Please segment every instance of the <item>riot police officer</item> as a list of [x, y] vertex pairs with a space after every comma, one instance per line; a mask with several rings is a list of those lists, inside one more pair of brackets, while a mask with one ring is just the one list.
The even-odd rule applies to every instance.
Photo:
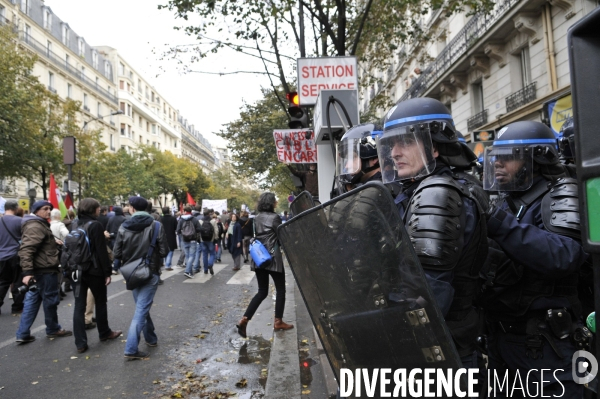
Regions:
[[358, 186], [370, 181], [381, 181], [381, 175], [377, 151], [377, 147], [375, 138], [382, 133], [382, 128], [378, 125], [371, 123], [366, 123], [352, 127], [345, 133], [337, 147], [336, 175], [337, 175], [343, 191], [346, 192]]
[[397, 181], [403, 185], [402, 192], [394, 199], [428, 280], [429, 285], [448, 326], [464, 367], [477, 368], [476, 339], [478, 332], [479, 317], [474, 305], [474, 299], [478, 290], [478, 275], [487, 253], [487, 245], [485, 233], [485, 205], [480, 205], [463, 180], [456, 177], [451, 170], [452, 166], [467, 165], [477, 158], [468, 148], [459, 144], [452, 117], [446, 107], [439, 101], [429, 98], [415, 98], [397, 104], [386, 114], [383, 133], [377, 143], [384, 184]]
[[588, 257], [580, 244], [577, 187], [577, 181], [566, 176], [564, 167], [559, 163], [555, 136], [549, 128], [539, 122], [523, 121], [510, 124], [499, 131], [493, 146], [486, 149], [484, 160], [484, 189], [503, 192], [497, 207], [491, 207], [488, 212], [488, 237], [493, 241], [489, 259], [495, 259], [484, 272], [486, 281], [483, 299], [489, 336], [488, 342], [489, 370], [503, 377], [508, 374], [509, 386], [519, 378], [525, 391], [503, 391], [503, 395], [581, 397], [583, 387], [574, 383], [572, 376], [572, 357], [574, 352], [585, 345], [589, 332], [579, 327], [581, 308], [577, 290], [579, 269]]

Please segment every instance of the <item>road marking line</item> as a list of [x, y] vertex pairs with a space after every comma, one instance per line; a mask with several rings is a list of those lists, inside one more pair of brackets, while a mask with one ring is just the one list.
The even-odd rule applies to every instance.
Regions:
[[186, 279], [183, 283], [204, 283], [208, 281], [213, 277], [217, 275], [221, 270], [225, 269], [228, 265], [229, 264], [218, 264], [220, 265], [215, 265], [213, 266], [213, 270], [215, 274], [214, 276], [210, 274], [204, 274], [203, 270], [202, 270], [194, 275], [194, 278], [190, 279]]
[[248, 269], [244, 269], [236, 272], [236, 274], [225, 284], [231, 284], [246, 285], [250, 283], [254, 277], [256, 273], [255, 272]]

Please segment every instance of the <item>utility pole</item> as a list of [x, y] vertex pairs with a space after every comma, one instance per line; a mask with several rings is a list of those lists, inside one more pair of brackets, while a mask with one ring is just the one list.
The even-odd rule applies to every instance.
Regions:
[[302, 2], [302, 0], [298, 0], [299, 8], [299, 23], [300, 51], [300, 56], [304, 58], [305, 56], [306, 58], [305, 47], [304, 23], [304, 12]]

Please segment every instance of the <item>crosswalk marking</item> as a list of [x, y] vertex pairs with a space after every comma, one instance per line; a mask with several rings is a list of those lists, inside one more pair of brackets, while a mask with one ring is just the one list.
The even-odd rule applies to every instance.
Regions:
[[[201, 269], [202, 270], [198, 273], [194, 275], [194, 278], [185, 280], [184, 283], [204, 283], [210, 280], [214, 276], [209, 273], [210, 274], [204, 274], [203, 270]], [[218, 264], [220, 265], [215, 265], [213, 266], [213, 270], [216, 276], [221, 270], [225, 269], [228, 265], [229, 264]]]
[[233, 277], [226, 283], [229, 284], [235, 284], [242, 285], [249, 284], [254, 277], [256, 272], [249, 270], [249, 268], [244, 268], [243, 270], [237, 271]]

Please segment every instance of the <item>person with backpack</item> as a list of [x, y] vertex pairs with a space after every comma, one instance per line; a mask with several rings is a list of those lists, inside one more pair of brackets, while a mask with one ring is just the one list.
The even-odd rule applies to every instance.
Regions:
[[[200, 226], [200, 233], [202, 250], [203, 256], [204, 274], [209, 274], [214, 275], [213, 267], [215, 255], [215, 246], [214, 242], [217, 238], [218, 232], [218, 228], [215, 221], [210, 217], [212, 212], [210, 209], [206, 209], [203, 214], [202, 222]], [[199, 267], [199, 260], [198, 262], [198, 269]]]
[[177, 233], [181, 238], [183, 242], [183, 250], [185, 254], [185, 260], [186, 266], [184, 274], [187, 278], [193, 278], [194, 274], [193, 270], [196, 258], [198, 243], [198, 236], [201, 230], [199, 222], [191, 213], [192, 209], [188, 204], [184, 208], [184, 213], [178, 222], [176, 230]]
[[[72, 268], [70, 262], [75, 262], [77, 268], [75, 286], [75, 304], [73, 318], [73, 331], [78, 354], [88, 351], [85, 317], [87, 298], [89, 288], [95, 300], [96, 316], [96, 323], [100, 341], [114, 340], [123, 333], [119, 330], [112, 330], [109, 326], [107, 308], [107, 287], [111, 282], [112, 267], [108, 253], [104, 231], [104, 227], [98, 220], [100, 213], [100, 205], [98, 201], [92, 198], [85, 198], [79, 203], [78, 210], [79, 223], [76, 231], [80, 233], [77, 237], [79, 242], [74, 241], [74, 231], [66, 237], [63, 252], [67, 251], [71, 253], [68, 268]], [[78, 245], [80, 241], [82, 245]]]
[[[118, 232], [114, 248], [114, 256], [122, 261], [123, 265], [146, 257], [150, 251], [153, 239], [157, 240], [156, 245], [152, 250], [149, 265], [152, 276], [146, 283], [132, 290], [133, 297], [136, 304], [135, 312], [128, 331], [124, 354], [125, 358], [131, 360], [148, 358], [148, 353], [139, 351], [140, 334], [143, 332], [147, 347], [154, 347], [158, 346], [158, 338], [150, 315], [150, 311], [160, 278], [160, 270], [163, 258], [168, 254], [169, 248], [163, 226], [152, 217], [149, 213], [145, 212], [148, 202], [144, 197], [133, 196], [128, 199], [130, 204], [136, 211], [131, 218], [123, 223]], [[154, 238], [155, 230], [158, 237]]]
[[223, 251], [222, 244], [223, 244], [222, 239], [224, 232], [223, 226], [220, 220], [218, 211], [214, 211], [213, 218], [216, 223], [217, 229], [218, 231], [217, 236], [218, 236], [216, 240], [215, 241], [215, 262], [221, 262], [221, 258], [222, 252]]
[[165, 260], [165, 271], [171, 271], [173, 270], [171, 266], [174, 252], [177, 247], [177, 237], [176, 232], [178, 221], [172, 216], [171, 211], [169, 207], [162, 207], [162, 216], [159, 221], [161, 222], [165, 230], [166, 235], [169, 248], [169, 252]]

